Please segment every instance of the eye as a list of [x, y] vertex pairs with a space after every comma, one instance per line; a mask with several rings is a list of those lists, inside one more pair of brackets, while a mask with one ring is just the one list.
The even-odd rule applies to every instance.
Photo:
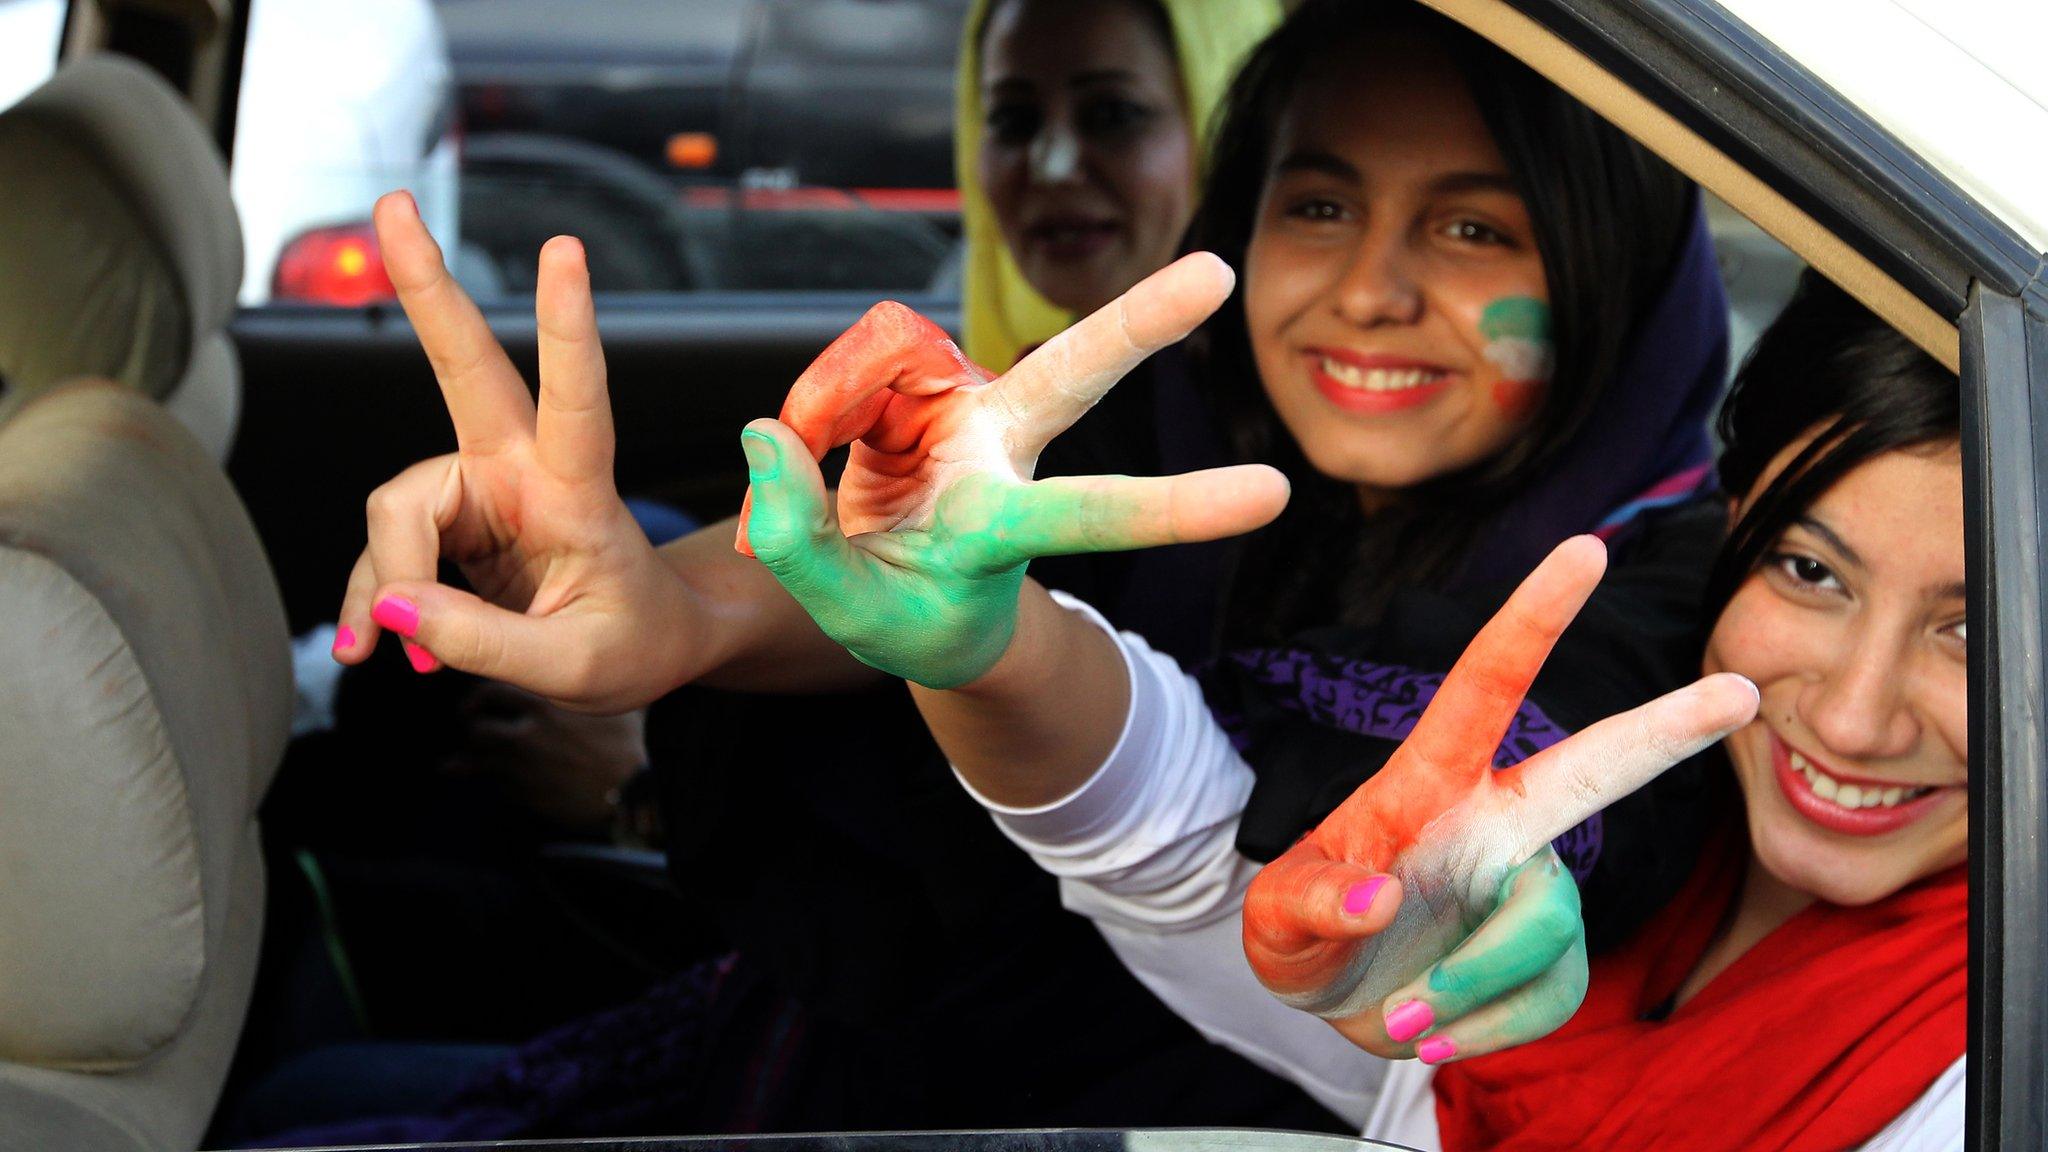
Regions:
[[1462, 243], [1485, 246], [1514, 247], [1513, 242], [1502, 232], [1482, 222], [1467, 218], [1460, 218], [1449, 222], [1441, 228], [1441, 234], [1448, 238]]
[[1026, 144], [1039, 132], [1043, 118], [1039, 108], [1029, 104], [1011, 102], [993, 105], [986, 114], [985, 123], [991, 140], [999, 144], [1013, 146]]
[[1287, 217], [1316, 223], [1336, 223], [1347, 219], [1349, 214], [1344, 205], [1334, 200], [1322, 197], [1306, 196], [1295, 201], [1286, 208], [1284, 213]]
[[1795, 553], [1781, 552], [1772, 554], [1767, 561], [1775, 570], [1799, 588], [1819, 592], [1842, 592], [1842, 586], [1838, 578], [1826, 564], [1813, 557]]
[[1152, 119], [1153, 111], [1148, 105], [1120, 96], [1102, 96], [1089, 99], [1079, 108], [1076, 120], [1079, 131], [1092, 135], [1118, 135], [1132, 133], [1143, 127]]

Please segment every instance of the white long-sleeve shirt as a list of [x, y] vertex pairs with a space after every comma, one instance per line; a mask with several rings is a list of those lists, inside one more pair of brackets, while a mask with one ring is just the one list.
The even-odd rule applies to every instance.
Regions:
[[[1260, 986], [1242, 952], [1241, 918], [1244, 893], [1259, 865], [1235, 852], [1237, 825], [1250, 793], [1254, 776], [1208, 711], [1198, 685], [1173, 662], [1132, 633], [1116, 633], [1090, 606], [1057, 591], [1054, 598], [1117, 638], [1131, 687], [1129, 712], [1115, 748], [1085, 783], [1058, 802], [1034, 808], [1003, 807], [968, 789], [991, 812], [1002, 830], [1059, 880], [1065, 906], [1093, 921], [1122, 961], [1161, 1001], [1210, 1039], [1291, 1080], [1373, 1138], [1424, 1150], [1440, 1149], [1429, 1067], [1412, 1061], [1386, 1061], [1356, 1048], [1318, 1018], [1283, 1005]], [[1962, 1147], [1965, 1061], [1959, 1059], [1911, 1106], [1864, 1147], [1865, 1152], [1944, 1152]]]

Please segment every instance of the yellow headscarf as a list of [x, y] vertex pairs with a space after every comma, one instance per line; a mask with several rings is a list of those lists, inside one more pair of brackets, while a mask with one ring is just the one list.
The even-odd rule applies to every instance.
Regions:
[[[1027, 283], [1004, 242], [988, 198], [978, 179], [978, 155], [984, 131], [978, 34], [993, 0], [973, 0], [966, 19], [956, 85], [955, 169], [960, 192], [966, 253], [963, 306], [966, 353], [979, 364], [998, 372], [1008, 370], [1022, 350], [1050, 338], [1074, 322], [1074, 315], [1049, 303]], [[1158, 0], [1169, 17], [1188, 119], [1197, 147], [1206, 153], [1212, 117], [1245, 55], [1279, 23], [1283, 15], [1280, 0]]]

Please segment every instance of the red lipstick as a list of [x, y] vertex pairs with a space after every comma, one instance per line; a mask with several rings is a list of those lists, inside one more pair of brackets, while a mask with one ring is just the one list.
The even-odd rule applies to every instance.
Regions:
[[[1790, 749], [1775, 733], [1770, 733], [1770, 740], [1774, 774], [1786, 799], [1800, 815], [1828, 830], [1854, 836], [1877, 836], [1905, 827], [1925, 815], [1956, 790], [1949, 787], [1938, 787], [1921, 796], [1892, 806], [1848, 808], [1815, 792], [1804, 773], [1792, 767]], [[1905, 787], [1899, 784], [1859, 779], [1826, 772], [1835, 779], [1862, 786], [1878, 787]], [[1821, 772], [1817, 761], [1810, 761]]]
[[[1364, 354], [1343, 349], [1310, 348], [1302, 354], [1312, 383], [1325, 398], [1343, 410], [1365, 414], [1386, 414], [1422, 406], [1443, 393], [1451, 382], [1451, 374], [1440, 366], [1399, 356]], [[1364, 380], [1376, 375], [1398, 379], [1399, 383], [1377, 389], [1364, 386]], [[1330, 371], [1333, 364], [1348, 380]]]

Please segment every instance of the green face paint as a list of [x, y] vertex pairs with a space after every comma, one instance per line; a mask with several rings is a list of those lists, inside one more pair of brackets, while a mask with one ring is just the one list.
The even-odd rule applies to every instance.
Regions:
[[1554, 347], [1551, 340], [1551, 316], [1548, 304], [1529, 295], [1500, 298], [1487, 306], [1480, 317], [1480, 332], [1486, 341], [1482, 356], [1496, 367], [1500, 374], [1493, 387], [1493, 399], [1503, 410], [1518, 418], [1530, 414], [1554, 368]]

